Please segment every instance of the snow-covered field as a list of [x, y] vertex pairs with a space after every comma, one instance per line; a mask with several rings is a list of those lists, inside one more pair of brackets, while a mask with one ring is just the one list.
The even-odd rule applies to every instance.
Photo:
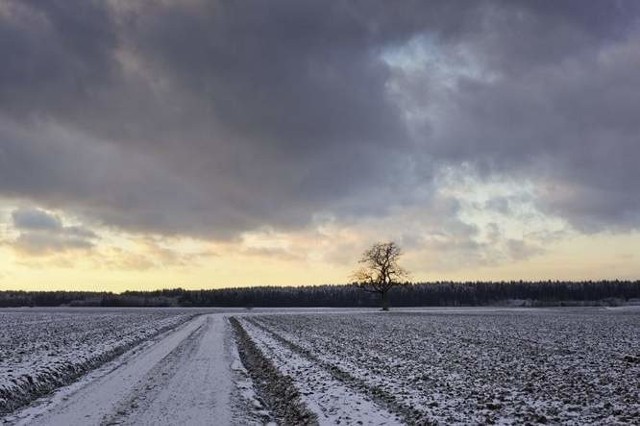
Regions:
[[307, 309], [254, 310], [90, 309], [42, 309], [0, 310], [0, 425], [94, 425], [111, 424], [258, 425], [267, 423], [304, 425], [487, 424], [639, 424], [640, 404], [640, 307], [624, 308], [575, 308], [527, 309], [453, 308], [400, 310], [384, 313], [373, 310]]
[[25, 309], [21, 310], [0, 310], [0, 416], [7, 413], [39, 396], [46, 394], [121, 354], [131, 347], [192, 318], [194, 314], [187, 311], [160, 309], [149, 310], [133, 309]]
[[292, 377], [307, 403], [322, 423], [354, 423], [358, 420], [378, 423], [501, 424], [543, 423], [586, 424], [637, 424], [640, 418], [640, 317], [637, 310], [572, 309], [508, 310], [445, 310], [434, 310], [355, 314], [347, 313], [259, 315], [243, 318], [241, 323], [258, 345], [284, 373]]

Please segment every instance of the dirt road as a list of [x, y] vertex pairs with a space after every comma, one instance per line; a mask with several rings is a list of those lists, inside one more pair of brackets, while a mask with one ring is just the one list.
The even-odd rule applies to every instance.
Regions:
[[84, 379], [65, 395], [59, 395], [39, 407], [32, 407], [15, 418], [14, 424], [35, 425], [101, 425], [124, 424], [148, 425], [167, 424], [202, 425], [234, 423], [230, 400], [233, 390], [231, 347], [224, 317], [220, 314], [201, 315], [175, 331], [164, 336], [155, 343], [129, 355], [109, 371], [103, 371], [101, 377]]

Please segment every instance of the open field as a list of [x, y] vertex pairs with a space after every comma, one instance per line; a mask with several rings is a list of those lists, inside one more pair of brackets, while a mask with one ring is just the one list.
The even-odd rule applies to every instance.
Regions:
[[272, 421], [279, 424], [547, 424], [637, 424], [640, 412], [640, 308], [605, 308], [529, 309], [455, 308], [400, 310], [385, 313], [372, 310], [272, 309], [246, 311], [147, 309], [0, 310], [0, 390], [4, 409], [0, 424], [212, 424], [262, 424]]
[[[500, 423], [635, 424], [640, 417], [640, 318], [636, 311], [587, 309], [511, 310], [445, 310], [357, 314], [269, 315], [245, 318], [242, 322], [250, 334], [282, 371], [294, 378], [310, 406], [315, 407], [320, 419], [333, 421], [365, 418], [381, 420], [395, 417], [401, 423], [475, 424]], [[362, 408], [371, 403], [379, 409]]]

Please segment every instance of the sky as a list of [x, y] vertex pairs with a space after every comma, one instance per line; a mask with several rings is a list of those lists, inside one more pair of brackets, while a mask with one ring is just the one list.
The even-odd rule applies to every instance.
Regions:
[[455, 280], [640, 279], [640, 2], [629, 0], [587, 2], [580, 0], [383, 1], [231, 0], [0, 0], [0, 289], [121, 291], [166, 288], [215, 288], [233, 286], [347, 283], [363, 251], [376, 241], [396, 241], [403, 250], [402, 264], [416, 281]]

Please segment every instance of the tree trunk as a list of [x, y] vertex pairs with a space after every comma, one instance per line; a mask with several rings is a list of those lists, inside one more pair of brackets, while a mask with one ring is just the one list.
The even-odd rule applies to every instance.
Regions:
[[388, 291], [385, 291], [381, 292], [381, 306], [383, 311], [388, 311], [389, 309], [389, 302]]

